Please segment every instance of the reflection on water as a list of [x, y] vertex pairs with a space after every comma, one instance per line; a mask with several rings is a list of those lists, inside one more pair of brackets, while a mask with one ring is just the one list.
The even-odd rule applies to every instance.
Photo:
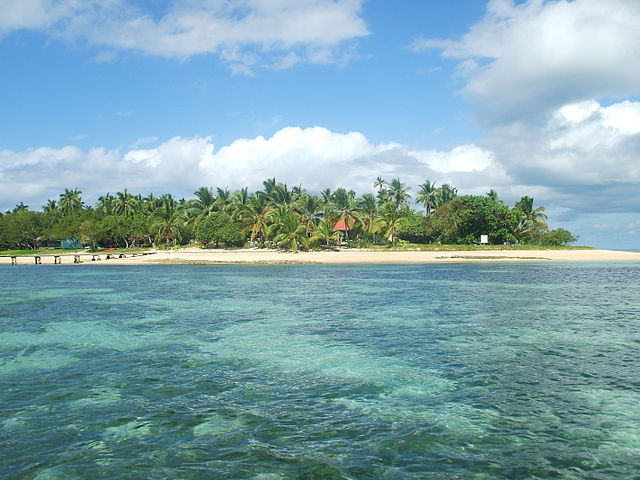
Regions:
[[10, 479], [162, 478], [351, 479], [406, 479], [631, 478], [640, 470], [640, 364], [640, 264], [595, 264], [424, 265], [416, 266], [199, 266], [97, 267], [49, 266], [1, 267], [0, 338], [0, 477]]

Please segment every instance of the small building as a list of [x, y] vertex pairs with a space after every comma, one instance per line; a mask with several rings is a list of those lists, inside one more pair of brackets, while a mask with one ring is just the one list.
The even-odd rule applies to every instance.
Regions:
[[355, 222], [355, 217], [351, 216], [349, 218], [349, 222], [352, 226], [349, 226], [345, 218], [340, 219], [339, 221], [334, 224], [333, 230], [337, 232], [341, 232], [340, 238], [340, 242], [344, 242], [348, 236], [348, 233], [352, 228]]
[[84, 245], [76, 238], [71, 238], [69, 239], [64, 239], [60, 241], [60, 245], [62, 249], [80, 249], [84, 248]]

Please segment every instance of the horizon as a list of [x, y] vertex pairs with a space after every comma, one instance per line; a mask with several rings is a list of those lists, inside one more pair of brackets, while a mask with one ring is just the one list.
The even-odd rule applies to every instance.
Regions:
[[8, 210], [21, 201], [36, 210], [68, 188], [79, 188], [90, 205], [109, 191], [164, 192], [186, 198], [200, 186], [257, 190], [264, 179], [273, 177], [291, 186], [301, 184], [311, 193], [340, 186], [371, 194], [375, 177], [398, 178], [413, 189], [426, 180], [456, 186], [461, 194], [482, 195], [494, 188], [509, 207], [525, 194], [546, 208], [551, 228], [564, 228], [579, 236], [578, 244], [611, 249], [640, 249], [640, 171], [637, 166], [640, 149], [640, 63], [630, 61], [640, 48], [640, 4], [632, 0], [517, 1], [499, 0], [480, 2], [457, 0], [438, 5], [409, 0], [397, 6], [378, 0], [245, 0], [232, 2], [226, 11], [216, 2], [197, 1], [81, 3], [65, 0], [37, 0], [0, 7], [0, 57], [7, 73], [0, 80], [4, 95], [0, 124], [0, 211]]

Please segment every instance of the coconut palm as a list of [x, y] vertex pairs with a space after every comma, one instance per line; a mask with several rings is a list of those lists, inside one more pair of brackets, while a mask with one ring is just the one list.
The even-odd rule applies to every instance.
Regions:
[[228, 212], [232, 206], [232, 202], [231, 193], [228, 188], [224, 188], [217, 187], [216, 189], [217, 193], [215, 202], [218, 209], [222, 211]]
[[291, 193], [294, 200], [295, 201], [299, 200], [300, 199], [306, 195], [306, 191], [303, 189], [301, 185], [296, 185], [291, 188]]
[[373, 186], [378, 189], [378, 192], [385, 189], [386, 187], [386, 182], [382, 177], [378, 176], [374, 182]]
[[97, 201], [95, 206], [97, 211], [105, 215], [112, 215], [114, 211], [114, 197], [109, 192], [104, 195], [100, 196]]
[[77, 188], [72, 190], [67, 189], [61, 194], [58, 202], [60, 213], [65, 216], [81, 211], [84, 205], [80, 196], [82, 192]]
[[267, 197], [263, 192], [257, 192], [249, 197], [246, 204], [236, 211], [236, 218], [247, 223], [250, 229], [250, 241], [253, 242], [258, 239], [262, 244], [267, 239], [270, 214], [272, 208], [269, 204]]
[[372, 238], [375, 242], [375, 231], [376, 231], [378, 207], [375, 197], [371, 194], [364, 194], [358, 201], [357, 209], [360, 214], [360, 219], [364, 229]]
[[263, 186], [264, 188], [263, 193], [268, 197], [270, 197], [272, 191], [275, 187], [277, 184], [275, 176], [274, 178], [270, 178], [264, 181], [263, 182]]
[[58, 206], [56, 201], [51, 199], [47, 201], [47, 202], [42, 208], [44, 213], [53, 214], [57, 214], [58, 212]]
[[28, 211], [28, 205], [27, 205], [22, 202], [21, 202], [15, 206], [12, 210], [11, 213], [19, 213]]
[[171, 195], [163, 195], [161, 206], [154, 212], [156, 237], [158, 241], [163, 240], [167, 243], [171, 240], [175, 246], [182, 238], [184, 223], [184, 212], [178, 208], [178, 204]]
[[288, 188], [286, 184], [277, 184], [271, 191], [269, 197], [273, 204], [279, 206], [283, 206], [287, 208], [287, 209], [291, 209], [293, 204], [296, 199], [294, 195]]
[[193, 202], [197, 202], [194, 206], [198, 207], [201, 210], [213, 211], [213, 205], [215, 204], [216, 198], [211, 187], [206, 187], [202, 186], [195, 191], [194, 194], [197, 198]]
[[235, 191], [232, 195], [231, 200], [233, 209], [236, 210], [245, 206], [246, 206], [249, 198], [248, 188], [244, 187]]
[[394, 202], [388, 202], [380, 207], [378, 228], [383, 232], [384, 237], [390, 241], [392, 245], [395, 245], [397, 238], [397, 231], [408, 223], [408, 218], [402, 214], [404, 213], [396, 207]]
[[358, 204], [355, 193], [353, 190], [348, 191], [340, 186], [333, 194], [332, 197], [333, 215], [330, 215], [331, 219], [337, 222], [344, 221], [346, 229], [345, 232], [345, 237], [348, 238], [348, 233], [355, 226], [356, 222], [360, 222], [360, 213], [358, 209]]
[[134, 215], [138, 210], [140, 203], [137, 198], [133, 195], [125, 188], [122, 192], [117, 192], [116, 197], [114, 203], [113, 211], [116, 215], [120, 215], [129, 217]]
[[388, 200], [394, 204], [396, 209], [400, 209], [403, 207], [408, 207], [408, 201], [411, 197], [408, 192], [411, 189], [401, 182], [399, 178], [395, 178], [390, 182], [388, 189]]
[[419, 188], [416, 200], [417, 203], [422, 203], [425, 207], [427, 217], [430, 215], [433, 209], [435, 202], [436, 194], [437, 190], [435, 182], [431, 182], [427, 179], [423, 184], [419, 185]]
[[324, 204], [328, 204], [331, 203], [332, 196], [332, 192], [330, 188], [326, 188], [320, 191], [322, 200]]
[[308, 246], [307, 227], [300, 221], [296, 215], [280, 208], [274, 218], [274, 223], [270, 226], [269, 231], [275, 243], [281, 246], [288, 246], [293, 253], [297, 253], [300, 246]]
[[324, 241], [327, 246], [338, 242], [340, 237], [340, 232], [333, 230], [333, 223], [325, 220], [321, 220], [318, 224], [313, 232], [311, 239], [312, 240]]
[[301, 220], [309, 229], [314, 229], [321, 217], [321, 211], [322, 207], [320, 199], [315, 196], [306, 194], [298, 199], [295, 205], [295, 211], [298, 213]]
[[518, 217], [518, 225], [515, 230], [514, 234], [519, 241], [524, 241], [532, 233], [536, 231], [544, 231], [548, 229], [547, 222], [547, 218], [544, 207], [533, 208], [534, 198], [527, 196], [523, 196], [520, 200], [515, 203], [514, 209]]
[[144, 197], [141, 197], [141, 200], [139, 202], [139, 209], [140, 213], [144, 213], [146, 215], [153, 215], [156, 209], [160, 208], [162, 203], [162, 199], [156, 196], [152, 193], [150, 193]]
[[457, 195], [457, 188], [452, 187], [448, 184], [444, 184], [439, 188], [437, 189], [435, 197], [435, 201], [434, 203], [436, 208], [438, 208], [454, 199]]
[[201, 187], [195, 191], [196, 198], [188, 202], [185, 211], [188, 223], [195, 228], [202, 220], [210, 215], [217, 210], [216, 198], [211, 187]]

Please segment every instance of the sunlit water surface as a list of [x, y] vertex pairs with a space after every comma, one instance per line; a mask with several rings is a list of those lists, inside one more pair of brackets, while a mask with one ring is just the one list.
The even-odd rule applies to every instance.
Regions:
[[7, 479], [453, 479], [628, 479], [640, 476], [640, 263], [554, 264], [481, 264], [388, 266], [182, 266], [115, 267], [33, 266], [0, 267], [0, 478]]

